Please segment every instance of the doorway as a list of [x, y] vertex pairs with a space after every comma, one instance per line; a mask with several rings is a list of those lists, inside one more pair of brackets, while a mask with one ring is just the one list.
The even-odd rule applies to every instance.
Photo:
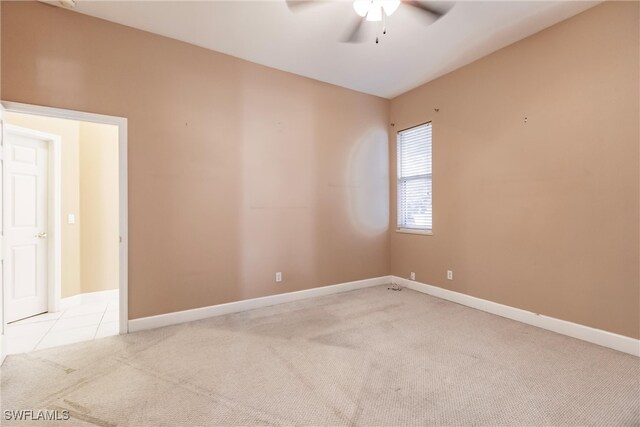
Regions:
[[3, 243], [2, 326], [4, 338], [3, 355], [30, 351], [127, 332], [127, 230], [126, 119], [59, 109], [3, 102], [2, 190], [3, 194]]

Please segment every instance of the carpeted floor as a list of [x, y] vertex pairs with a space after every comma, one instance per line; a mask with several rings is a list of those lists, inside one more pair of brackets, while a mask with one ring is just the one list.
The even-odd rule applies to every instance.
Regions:
[[408, 290], [390, 291], [385, 287], [375, 287], [142, 332], [8, 357], [1, 371], [1, 425], [15, 425], [4, 419], [6, 409], [66, 409], [72, 417], [55, 425], [185, 426], [194, 425], [326, 425], [640, 425], [640, 359]]

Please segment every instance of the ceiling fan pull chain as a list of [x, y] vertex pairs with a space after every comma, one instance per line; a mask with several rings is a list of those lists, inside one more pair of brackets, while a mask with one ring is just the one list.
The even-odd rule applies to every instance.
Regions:
[[383, 35], [386, 35], [386, 14], [383, 10], [382, 12], [382, 25]]

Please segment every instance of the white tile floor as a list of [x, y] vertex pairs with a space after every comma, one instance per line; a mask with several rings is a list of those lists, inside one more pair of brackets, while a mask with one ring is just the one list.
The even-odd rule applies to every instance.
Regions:
[[6, 336], [7, 354], [21, 353], [53, 347], [115, 335], [119, 334], [119, 308], [118, 301], [104, 302], [78, 305], [59, 312], [42, 314], [11, 323], [7, 325]]

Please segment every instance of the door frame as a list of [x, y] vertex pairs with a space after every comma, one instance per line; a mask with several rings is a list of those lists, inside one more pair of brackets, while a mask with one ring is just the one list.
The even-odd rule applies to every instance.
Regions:
[[[4, 126], [5, 136], [7, 131], [20, 135], [36, 137], [46, 141], [48, 150], [47, 169], [47, 231], [49, 235], [47, 241], [47, 310], [53, 312], [58, 311], [59, 301], [59, 296], [61, 292], [61, 136], [5, 123]], [[7, 195], [10, 183], [5, 180], [5, 170], [3, 162], [2, 178], [3, 184], [2, 192]], [[1, 151], [2, 161], [8, 158], [8, 143], [4, 141]], [[2, 230], [4, 230], [4, 222], [7, 218], [6, 206], [2, 203]], [[6, 270], [2, 270], [4, 287], [3, 292], [7, 291], [8, 282], [4, 276]], [[2, 248], [2, 254], [7, 253], [7, 242], [3, 237]], [[8, 299], [3, 299], [3, 313], [7, 313], [7, 307]]]
[[[1, 105], [5, 111], [11, 112], [44, 116], [56, 118], [114, 125], [118, 127], [119, 185], [119, 229], [120, 233], [119, 280], [119, 334], [128, 334], [128, 210], [127, 141], [127, 118], [64, 109], [6, 101], [0, 101]], [[2, 323], [3, 331], [6, 324], [4, 314], [6, 310], [3, 310]], [[4, 291], [2, 298], [4, 302]]]

